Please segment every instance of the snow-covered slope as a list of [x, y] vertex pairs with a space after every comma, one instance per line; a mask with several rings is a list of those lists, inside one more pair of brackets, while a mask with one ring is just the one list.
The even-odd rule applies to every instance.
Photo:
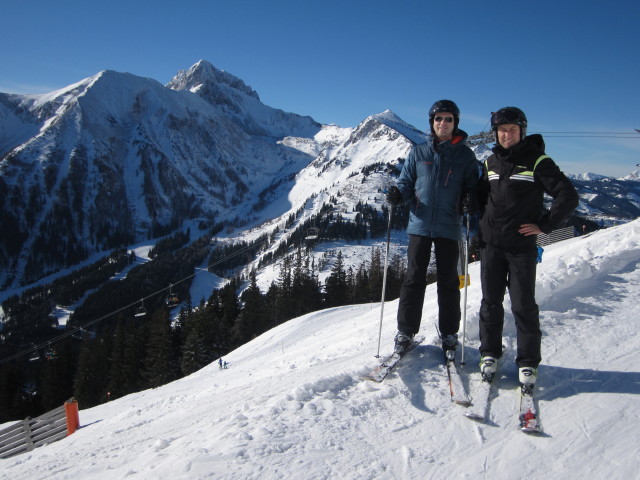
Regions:
[[[640, 373], [638, 360], [640, 307], [636, 299], [640, 283], [640, 220], [547, 247], [539, 267], [537, 288], [543, 331], [543, 357], [537, 389], [545, 437], [526, 436], [516, 428], [516, 401], [515, 330], [511, 314], [507, 313], [504, 341], [506, 349], [489, 422], [480, 425], [462, 416], [465, 409], [450, 402], [434, 326], [437, 316], [434, 284], [428, 288], [421, 331], [428, 337], [382, 385], [360, 379], [375, 364], [378, 345], [379, 305], [355, 305], [313, 313], [278, 326], [228, 355], [229, 368], [221, 371], [215, 363], [188, 377], [163, 387], [134, 394], [80, 413], [82, 428], [67, 439], [2, 462], [2, 477], [14, 480], [41, 478], [111, 480], [115, 478], [156, 479], [412, 479], [468, 478], [517, 479], [635, 478], [637, 474]], [[478, 383], [477, 321], [480, 298], [479, 264], [470, 266], [471, 283], [468, 302], [465, 384], [472, 394]], [[383, 320], [381, 354], [391, 351], [397, 302], [388, 302]]]

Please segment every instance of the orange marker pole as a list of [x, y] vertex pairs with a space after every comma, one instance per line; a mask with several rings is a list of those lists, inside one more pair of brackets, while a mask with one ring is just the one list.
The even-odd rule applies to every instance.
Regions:
[[78, 405], [77, 401], [73, 398], [69, 399], [71, 400], [66, 401], [64, 405], [65, 409], [67, 426], [67, 436], [71, 435], [78, 429], [80, 425], [79, 418]]

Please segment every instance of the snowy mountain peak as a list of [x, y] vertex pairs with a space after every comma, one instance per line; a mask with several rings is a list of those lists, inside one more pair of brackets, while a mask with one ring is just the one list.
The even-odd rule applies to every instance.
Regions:
[[235, 121], [242, 128], [255, 135], [277, 137], [281, 138], [290, 135], [305, 137], [311, 137], [320, 130], [321, 126], [310, 117], [290, 113], [264, 105], [260, 100], [258, 94], [240, 79], [229, 73], [218, 69], [205, 60], [201, 60], [186, 71], [181, 71], [166, 86], [171, 89], [179, 91], [188, 91], [197, 95]]
[[259, 96], [252, 88], [248, 86], [239, 78], [225, 71], [218, 69], [209, 62], [205, 60], [201, 60], [188, 69], [180, 71], [176, 75], [166, 86], [175, 90], [188, 90], [195, 93], [205, 86], [214, 84], [223, 85], [249, 96], [259, 100]]
[[567, 176], [572, 179], [585, 181], [600, 180], [604, 179], [609, 177], [601, 175], [588, 172], [587, 173], [575, 174], [571, 174]]
[[357, 128], [367, 131], [373, 127], [367, 125], [372, 122], [383, 125], [397, 132], [405, 137], [410, 141], [417, 144], [422, 143], [427, 140], [427, 135], [407, 123], [390, 110], [385, 110], [383, 112], [369, 116]]
[[640, 169], [634, 171], [628, 175], [620, 179], [623, 180], [640, 180]]

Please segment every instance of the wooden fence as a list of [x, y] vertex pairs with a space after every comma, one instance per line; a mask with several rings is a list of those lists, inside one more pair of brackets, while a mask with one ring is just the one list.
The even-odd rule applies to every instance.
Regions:
[[72, 398], [60, 407], [35, 418], [28, 418], [0, 431], [0, 458], [6, 458], [32, 450], [37, 447], [62, 439], [76, 431], [79, 426], [79, 422], [77, 402]]

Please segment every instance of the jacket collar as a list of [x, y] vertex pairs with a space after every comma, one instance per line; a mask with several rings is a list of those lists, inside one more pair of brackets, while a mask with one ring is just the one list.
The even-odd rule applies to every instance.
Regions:
[[464, 145], [468, 135], [466, 132], [458, 128], [454, 133], [454, 134], [451, 140], [446, 140], [442, 142], [437, 142], [435, 137], [432, 133], [429, 137], [429, 140], [434, 150], [438, 151], [444, 148], [456, 147], [462, 145]]
[[496, 143], [492, 150], [497, 157], [503, 160], [509, 160], [514, 156], [518, 156], [527, 152], [537, 152], [540, 154], [544, 154], [545, 150], [545, 144], [541, 134], [534, 134], [526, 137], [520, 142], [510, 149], [505, 149], [498, 143]]

